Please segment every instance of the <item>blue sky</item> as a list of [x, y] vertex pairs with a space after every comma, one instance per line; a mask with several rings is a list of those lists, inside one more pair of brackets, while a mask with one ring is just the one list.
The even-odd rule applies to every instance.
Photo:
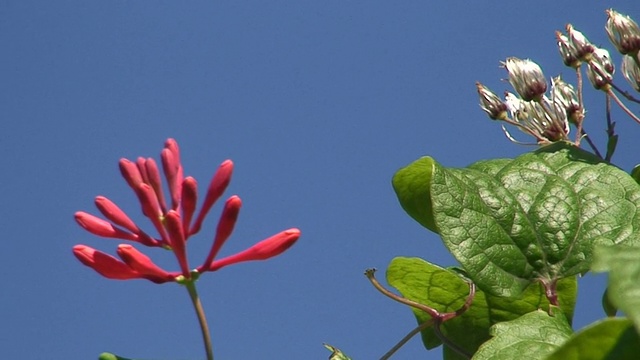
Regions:
[[[3, 170], [0, 216], [4, 285], [0, 297], [0, 348], [5, 358], [92, 359], [104, 350], [142, 359], [199, 359], [203, 353], [197, 322], [185, 290], [176, 284], [155, 285], [147, 281], [113, 281], [102, 278], [73, 258], [70, 248], [79, 242], [114, 254], [118, 242], [93, 237], [74, 224], [73, 213], [79, 210], [94, 212], [93, 199], [98, 195], [108, 196], [143, 225], [135, 198], [118, 173], [119, 158], [158, 157], [164, 141], [171, 136], [180, 143], [185, 171], [205, 185], [219, 164], [228, 157], [236, 163], [234, 177], [226, 195], [239, 194], [244, 203], [236, 230], [220, 254], [232, 254], [274, 233], [293, 226], [302, 229], [301, 240], [285, 254], [269, 261], [236, 265], [202, 277], [198, 286], [211, 326], [218, 359], [325, 359], [329, 354], [322, 346], [323, 341], [337, 346], [357, 360], [379, 357], [416, 324], [410, 310], [376, 293], [362, 273], [369, 266], [383, 270], [395, 256], [417, 256], [442, 265], [456, 264], [439, 240], [402, 212], [389, 182], [397, 169], [426, 154], [447, 166], [464, 166], [481, 159], [516, 156], [533, 148], [511, 144], [479, 108], [474, 83], [479, 80], [499, 93], [510, 88], [498, 63], [509, 56], [530, 57], [541, 65], [547, 78], [561, 73], [571, 82], [573, 73], [561, 65], [553, 34], [570, 22], [594, 43], [611, 49], [603, 29], [608, 6], [640, 19], [640, 2], [633, 0], [594, 3], [554, 2], [553, 7], [539, 2], [297, 1], [49, 1], [1, 0], [0, 5], [0, 114], [0, 165]], [[589, 275], [582, 279], [574, 326], [580, 327], [603, 316], [599, 301], [606, 277]], [[627, 171], [636, 164], [640, 127], [616, 111], [614, 116], [621, 139], [615, 162]], [[587, 129], [603, 147], [604, 97], [587, 87]], [[218, 203], [200, 235], [189, 241], [190, 261], [196, 265], [207, 255], [220, 207]], [[417, 337], [397, 353], [397, 359], [438, 359], [441, 350], [426, 353]], [[146, 252], [166, 269], [177, 270], [174, 259], [152, 250]]]

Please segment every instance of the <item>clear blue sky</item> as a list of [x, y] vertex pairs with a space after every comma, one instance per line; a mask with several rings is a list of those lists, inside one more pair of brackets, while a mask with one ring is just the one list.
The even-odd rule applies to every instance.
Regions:
[[[302, 229], [302, 238], [290, 251], [271, 261], [232, 266], [200, 278], [199, 290], [211, 324], [218, 359], [324, 359], [329, 355], [321, 343], [335, 344], [357, 360], [378, 358], [416, 324], [410, 310], [376, 293], [362, 273], [368, 266], [383, 270], [395, 256], [418, 256], [442, 265], [456, 264], [437, 237], [403, 214], [389, 181], [396, 170], [421, 156], [429, 154], [446, 166], [464, 166], [481, 159], [514, 156], [533, 149], [509, 143], [478, 107], [474, 84], [478, 79], [499, 93], [510, 88], [498, 64], [508, 56], [529, 57], [541, 64], [548, 78], [560, 73], [573, 82], [572, 72], [562, 66], [554, 41], [554, 32], [570, 21], [594, 43], [610, 47], [603, 29], [608, 6], [640, 19], [640, 1], [580, 2], [452, 1], [50, 1], [0, 0], [0, 165], [2, 169], [0, 225], [3, 246], [0, 255], [4, 279], [0, 299], [0, 353], [8, 359], [93, 359], [103, 350], [145, 359], [201, 359], [203, 352], [197, 323], [185, 289], [175, 284], [156, 285], [146, 281], [110, 281], [99, 276], [72, 257], [71, 246], [82, 243], [114, 254], [118, 242], [93, 237], [74, 224], [74, 211], [94, 211], [93, 198], [98, 195], [107, 196], [145, 225], [134, 197], [119, 174], [117, 163], [121, 157], [158, 156], [165, 139], [173, 136], [181, 146], [185, 172], [205, 184], [220, 163], [230, 157], [237, 166], [227, 196], [237, 194], [245, 201], [236, 230], [220, 255], [233, 253], [289, 226]], [[582, 278], [575, 324], [577, 328], [603, 316], [599, 303], [605, 277]], [[621, 141], [615, 163], [629, 171], [638, 160], [639, 126], [615, 111]], [[589, 89], [586, 129], [602, 144], [604, 124], [603, 98]], [[190, 260], [196, 265], [208, 252], [220, 203], [199, 236], [190, 241]], [[396, 359], [438, 359], [441, 350], [426, 353], [417, 337], [398, 353]], [[173, 259], [158, 251], [146, 252], [171, 271], [179, 268]]]

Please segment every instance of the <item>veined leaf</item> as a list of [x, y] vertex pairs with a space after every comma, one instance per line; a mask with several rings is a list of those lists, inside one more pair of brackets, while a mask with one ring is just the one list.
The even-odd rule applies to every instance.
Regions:
[[423, 158], [401, 170], [394, 177], [393, 184], [401, 204], [408, 213], [426, 227], [439, 233], [444, 243], [479, 287], [492, 295], [513, 297], [518, 295], [533, 282], [542, 281], [550, 286], [562, 278], [589, 271], [594, 244], [640, 244], [640, 213], [635, 210], [640, 207], [640, 186], [625, 172], [568, 143], [558, 142], [512, 160], [504, 159], [483, 161], [461, 169], [445, 168], [430, 158]]
[[640, 352], [640, 339], [630, 320], [622, 318], [611, 318], [599, 321], [583, 329], [572, 336], [560, 347], [553, 352], [546, 360], [633, 360], [638, 359]]
[[[447, 337], [470, 353], [474, 353], [480, 345], [489, 340], [489, 328], [497, 322], [512, 320], [538, 309], [549, 309], [549, 304], [539, 283], [534, 283], [524, 291], [519, 298], [504, 298], [488, 295], [478, 289], [471, 306], [463, 315], [442, 324], [442, 331]], [[469, 293], [469, 286], [455, 271], [437, 266], [419, 258], [409, 258], [399, 257], [392, 260], [386, 272], [387, 282], [395, 288], [406, 298], [432, 307], [441, 312], [451, 312], [460, 308], [464, 303]], [[573, 277], [558, 282], [557, 291], [562, 310], [571, 318], [575, 304], [577, 289], [577, 280]], [[423, 343], [427, 349], [432, 349], [442, 344], [430, 326], [421, 332]], [[423, 323], [431, 318], [425, 312], [411, 308], [419, 324]], [[450, 360], [460, 358], [453, 352], [445, 350], [445, 359]]]
[[551, 354], [565, 342], [572, 334], [572, 329], [560, 311], [555, 312], [553, 316], [549, 316], [545, 311], [537, 310], [512, 321], [499, 323], [493, 326], [490, 331], [493, 338], [481, 346], [474, 356], [472, 360], [482, 360], [486, 359], [499, 360], [528, 359], [544, 359], [547, 354]]
[[640, 334], [640, 247], [612, 246], [596, 248], [592, 270], [596, 272], [600, 272], [609, 271], [609, 282], [607, 294], [610, 301], [615, 307], [623, 311], [633, 322]]

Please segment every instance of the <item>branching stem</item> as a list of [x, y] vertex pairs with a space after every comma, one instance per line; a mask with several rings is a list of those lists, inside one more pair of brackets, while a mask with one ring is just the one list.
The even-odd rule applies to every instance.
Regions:
[[426, 321], [413, 330], [381, 358], [381, 360], [387, 359], [409, 340], [412, 337], [423, 329], [433, 324], [435, 333], [445, 346], [447, 346], [460, 355], [471, 360], [471, 355], [462, 348], [453, 342], [443, 334], [440, 328], [441, 324], [466, 312], [472, 304], [476, 291], [475, 283], [469, 282], [469, 294], [466, 299], [464, 304], [460, 308], [453, 312], [441, 313], [435, 309], [423, 304], [418, 303], [395, 294], [382, 286], [375, 277], [375, 269], [366, 269], [365, 274], [375, 288], [387, 297], [404, 304], [426, 312], [432, 318]]

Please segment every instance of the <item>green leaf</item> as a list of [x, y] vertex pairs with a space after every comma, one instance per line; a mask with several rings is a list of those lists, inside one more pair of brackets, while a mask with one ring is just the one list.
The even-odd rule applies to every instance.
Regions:
[[553, 316], [549, 316], [545, 311], [538, 310], [511, 321], [498, 323], [491, 328], [492, 339], [482, 345], [473, 357], [474, 360], [490, 359], [494, 360], [533, 359], [543, 359], [545, 355], [550, 354], [559, 347], [571, 336], [572, 330], [565, 318], [560, 311], [555, 312]]
[[403, 207], [410, 215], [431, 230], [437, 229], [444, 243], [479, 287], [492, 295], [513, 297], [518, 295], [533, 282], [541, 281], [551, 286], [559, 279], [586, 272], [589, 268], [594, 244], [640, 244], [640, 213], [634, 210], [640, 206], [640, 188], [630, 176], [619, 169], [568, 143], [558, 142], [512, 160], [505, 159], [482, 161], [462, 169], [445, 168], [430, 158], [423, 158], [401, 170], [394, 177], [394, 188]]
[[134, 360], [127, 358], [118, 356], [114, 354], [105, 352], [105, 353], [100, 354], [98, 360]]
[[[391, 261], [386, 274], [387, 282], [401, 293], [406, 298], [429, 306], [441, 312], [453, 312], [464, 304], [469, 292], [469, 286], [455, 269], [445, 269], [418, 258], [397, 257]], [[455, 343], [471, 353], [475, 352], [480, 345], [489, 339], [489, 328], [497, 322], [512, 320], [538, 309], [548, 309], [549, 305], [540, 284], [534, 283], [524, 291], [520, 298], [502, 298], [486, 294], [478, 289], [471, 307], [462, 315], [444, 323], [442, 327], [443, 333]], [[557, 288], [558, 298], [564, 312], [571, 318], [575, 304], [577, 289], [576, 277], [570, 277], [559, 282]], [[427, 349], [432, 349], [442, 344], [435, 334], [433, 328], [429, 327], [421, 332], [423, 343]], [[411, 308], [419, 325], [431, 318], [425, 312]], [[445, 349], [445, 359], [457, 359], [457, 355]]]
[[329, 360], [351, 360], [351, 358], [347, 356], [338, 349], [328, 344], [323, 344], [325, 348], [326, 348], [332, 352], [332, 353], [329, 358]]
[[595, 272], [600, 272], [609, 271], [608, 298], [613, 305], [621, 310], [632, 320], [636, 328], [640, 333], [640, 295], [640, 247], [612, 246], [596, 248], [592, 270]]
[[630, 320], [622, 318], [609, 318], [595, 323], [574, 334], [559, 348], [549, 356], [545, 360], [631, 360], [638, 359], [640, 352], [640, 339]]
[[438, 233], [437, 227], [434, 222], [431, 202], [430, 187], [427, 185], [430, 184], [435, 162], [431, 157], [424, 157], [414, 162], [411, 166], [399, 170], [393, 177], [392, 184], [402, 207], [412, 218], [425, 227], [433, 232]]
[[613, 317], [617, 315], [618, 309], [611, 301], [609, 295], [609, 289], [607, 286], [604, 293], [603, 293], [601, 301], [603, 309], [605, 313], [608, 317]]
[[631, 172], [631, 176], [636, 182], [640, 184], [640, 163], [638, 166], [637, 164]]

